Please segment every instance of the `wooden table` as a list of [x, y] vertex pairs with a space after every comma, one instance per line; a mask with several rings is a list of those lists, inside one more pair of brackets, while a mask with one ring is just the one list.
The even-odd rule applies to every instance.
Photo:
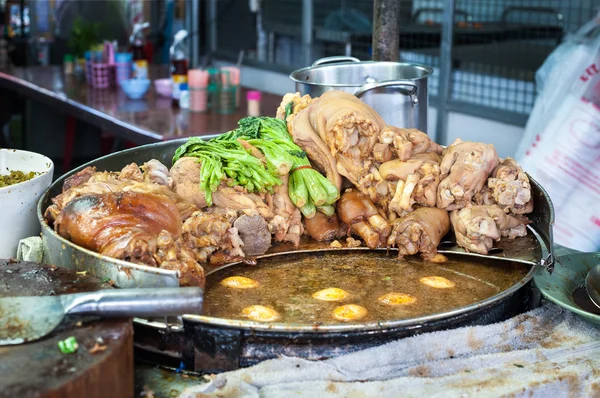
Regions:
[[[124, 397], [133, 396], [134, 385], [133, 331], [131, 319], [124, 318], [102, 319], [95, 317], [85, 317], [69, 316], [53, 331], [41, 339], [18, 345], [4, 346], [0, 348], [0, 398], [79, 398]], [[0, 297], [37, 296], [91, 292], [110, 287], [96, 278], [89, 275], [81, 275], [70, 269], [35, 263], [0, 260]], [[58, 342], [72, 336], [76, 338], [79, 347], [75, 353], [65, 354], [58, 349]], [[96, 347], [100, 337], [103, 348]]]
[[[241, 88], [240, 105], [234, 113], [225, 115], [211, 111], [204, 113], [197, 113], [172, 107], [171, 99], [158, 96], [152, 86], [144, 98], [139, 100], [130, 100], [119, 88], [101, 89], [94, 89], [83, 80], [71, 75], [65, 76], [59, 66], [23, 67], [0, 71], [0, 87], [20, 93], [26, 98], [40, 101], [49, 105], [68, 116], [65, 146], [65, 168], [69, 169], [68, 164], [76, 127], [76, 120], [82, 120], [96, 126], [102, 130], [138, 145], [191, 136], [201, 136], [221, 133], [236, 128], [238, 120], [247, 115], [246, 88]], [[273, 117], [281, 100], [280, 95], [262, 93], [261, 114]], [[151, 66], [149, 72], [151, 80], [168, 77], [168, 69], [164, 66]]]

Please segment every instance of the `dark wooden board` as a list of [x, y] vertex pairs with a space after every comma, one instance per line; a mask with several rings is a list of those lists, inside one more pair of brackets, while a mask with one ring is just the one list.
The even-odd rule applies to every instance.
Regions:
[[[115, 398], [133, 396], [134, 389], [133, 336], [131, 319], [120, 319], [102, 320], [95, 318], [84, 318], [69, 317], [52, 333], [41, 340], [21, 345], [0, 347], [0, 397], [86, 398], [107, 397]], [[68, 269], [31, 263], [0, 260], [0, 296], [49, 295], [74, 293], [97, 290], [110, 287], [94, 277], [78, 274]], [[75, 354], [63, 354], [58, 348], [58, 342], [74, 335], [80, 347]], [[100, 337], [107, 349], [94, 353], [89, 353]]]

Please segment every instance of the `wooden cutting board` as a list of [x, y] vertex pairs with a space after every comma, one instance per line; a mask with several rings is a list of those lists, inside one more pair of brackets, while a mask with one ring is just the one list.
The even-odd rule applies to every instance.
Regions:
[[[102, 320], [97, 318], [73, 318], [69, 317], [52, 333], [41, 340], [21, 345], [0, 347], [0, 397], [73, 398], [132, 397], [134, 392], [133, 333], [131, 319]], [[74, 270], [33, 263], [0, 260], [0, 296], [48, 295], [87, 292], [111, 287], [94, 277], [77, 274]], [[79, 345], [77, 352], [72, 354], [63, 354], [58, 347], [58, 342], [74, 335]], [[106, 348], [93, 349], [99, 341], [98, 346]]]

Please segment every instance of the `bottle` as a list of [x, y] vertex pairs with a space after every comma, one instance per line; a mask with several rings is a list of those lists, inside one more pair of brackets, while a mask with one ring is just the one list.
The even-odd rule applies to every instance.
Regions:
[[180, 92], [179, 107], [182, 109], [189, 109], [190, 107], [190, 99], [189, 92], [188, 83], [184, 83], [180, 85]]
[[173, 43], [170, 49], [171, 74], [172, 84], [172, 103], [174, 107], [178, 107], [180, 98], [181, 86], [188, 83], [188, 68], [187, 49], [183, 41], [187, 37], [188, 33], [186, 30], [180, 30], [175, 34]]
[[67, 53], [64, 57], [64, 65], [63, 63], [64, 70], [64, 74], [67, 75], [72, 75], [74, 72], [74, 65], [73, 56]]
[[142, 32], [143, 29], [149, 27], [149, 22], [139, 23], [134, 24], [132, 33], [129, 39], [130, 43], [130, 50], [132, 53], [132, 78], [147, 79], [148, 77], [148, 62], [144, 54], [145, 38]]

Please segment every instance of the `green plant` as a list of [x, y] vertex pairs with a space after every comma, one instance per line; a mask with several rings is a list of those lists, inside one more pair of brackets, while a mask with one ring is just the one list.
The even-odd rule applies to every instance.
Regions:
[[80, 17], [77, 17], [74, 22], [71, 31], [71, 36], [69, 40], [69, 46], [73, 54], [78, 57], [83, 57], [85, 52], [89, 50], [92, 46], [100, 41], [100, 35], [101, 23], [93, 23], [85, 20]]

